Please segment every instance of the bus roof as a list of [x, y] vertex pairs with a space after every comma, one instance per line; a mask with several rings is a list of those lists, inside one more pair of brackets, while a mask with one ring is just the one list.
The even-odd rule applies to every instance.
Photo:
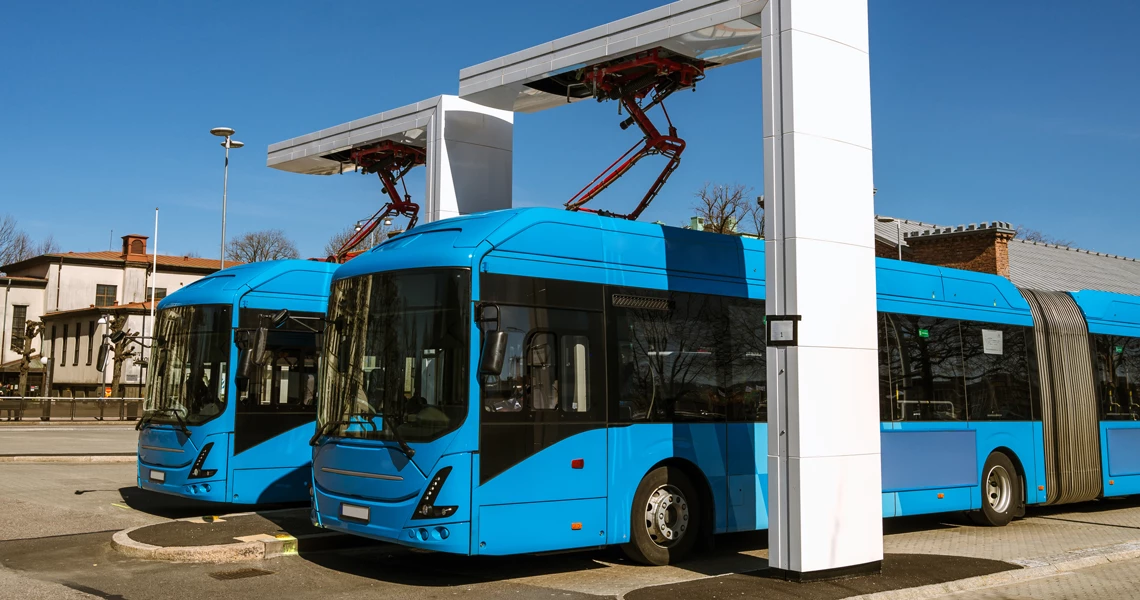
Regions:
[[[762, 240], [694, 231], [681, 228], [549, 208], [524, 208], [472, 214], [425, 224], [389, 240], [340, 267], [334, 279], [385, 271], [431, 267], [471, 267], [486, 253], [486, 263], [533, 261], [549, 277], [605, 283], [629, 282], [632, 274], [658, 273], [666, 283], [656, 287], [676, 289], [673, 284], [689, 277], [701, 277], [705, 292], [762, 297], [765, 277]], [[975, 319], [1026, 325], [1032, 324], [1030, 308], [1013, 283], [1001, 276], [886, 259], [876, 259], [879, 310], [950, 318]], [[748, 282], [747, 288], [715, 285], [716, 280]], [[625, 273], [616, 279], [607, 273]]]
[[1140, 337], [1140, 297], [1110, 292], [1090, 290], [1084, 290], [1070, 293], [1082, 311], [1088, 323], [1090, 333], [1100, 333], [1112, 335], [1122, 335]]
[[300, 260], [278, 260], [245, 264], [232, 267], [213, 273], [196, 281], [165, 297], [158, 305], [158, 309], [180, 306], [212, 304], [232, 304], [239, 298], [251, 292], [279, 296], [283, 295], [327, 298], [331, 276], [338, 265], [323, 262]]

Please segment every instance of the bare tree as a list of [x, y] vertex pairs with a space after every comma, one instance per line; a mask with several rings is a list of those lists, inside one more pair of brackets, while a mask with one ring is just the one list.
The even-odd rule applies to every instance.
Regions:
[[[706, 182], [700, 190], [693, 195], [697, 198], [692, 207], [697, 216], [704, 218], [704, 230], [713, 232], [734, 234], [742, 232], [742, 229], [754, 228], [751, 233], [762, 233], [762, 213], [758, 217], [755, 213], [761, 209], [752, 195], [752, 188], [741, 184], [715, 185]], [[754, 229], [760, 227], [759, 231]]]
[[54, 239], [53, 235], [50, 234], [36, 246], [33, 255], [36, 256], [47, 254], [52, 254], [61, 252], [61, 247]]
[[6, 214], [0, 217], [0, 265], [10, 264], [44, 254], [60, 252], [59, 246], [50, 235], [37, 245], [30, 236], [19, 228], [16, 219], [10, 215]]
[[279, 228], [247, 233], [231, 240], [227, 246], [227, 255], [230, 260], [248, 263], [299, 257], [299, 253], [294, 243]]
[[1055, 237], [1038, 230], [1019, 225], [1016, 229], [1015, 238], [1022, 239], [1028, 241], [1068, 247], [1073, 245], [1073, 241]]
[[[362, 252], [372, 248], [374, 240], [378, 244], [397, 232], [391, 225], [385, 225], [382, 221], [371, 233], [351, 250], [355, 252]], [[330, 257], [335, 256], [352, 237], [357, 234], [356, 226], [349, 226], [343, 230], [333, 234], [325, 244], [324, 249], [326, 255]]]

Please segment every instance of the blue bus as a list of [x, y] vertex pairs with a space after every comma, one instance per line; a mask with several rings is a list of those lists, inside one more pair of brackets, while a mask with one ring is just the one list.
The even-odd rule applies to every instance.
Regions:
[[158, 305], [143, 414], [139, 421], [137, 484], [144, 489], [207, 501], [246, 504], [305, 501], [308, 497], [311, 477], [309, 440], [314, 431], [319, 351], [318, 332], [322, 329], [330, 281], [337, 265], [312, 261], [282, 260], [231, 267], [200, 279], [163, 299]]
[[[767, 430], [764, 249], [762, 241], [536, 207], [466, 216], [425, 225], [382, 244], [338, 269], [330, 293], [313, 456], [314, 524], [327, 528], [426, 549], [472, 555], [499, 555], [619, 545], [636, 561], [662, 565], [679, 560], [707, 535], [767, 528]], [[884, 517], [967, 510], [980, 522], [1002, 526], [1030, 505], [1068, 502], [1140, 491], [1139, 389], [1140, 299], [1089, 292], [1074, 294], [1020, 291], [1003, 277], [880, 259], [877, 266]]]

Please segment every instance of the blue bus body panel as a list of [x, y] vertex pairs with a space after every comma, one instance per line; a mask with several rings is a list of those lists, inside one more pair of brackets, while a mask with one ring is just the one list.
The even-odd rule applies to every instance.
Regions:
[[[152, 424], [140, 432], [137, 483], [145, 489], [204, 500], [248, 504], [301, 501], [306, 500], [311, 476], [311, 453], [307, 443], [314, 426], [311, 422], [274, 437], [236, 455], [232, 452], [237, 392], [234, 377], [228, 377], [227, 404], [222, 414], [200, 425], [191, 425], [189, 438], [170, 424]], [[158, 310], [181, 306], [226, 304], [234, 307], [232, 327], [238, 327], [240, 308], [276, 310], [287, 308], [291, 311], [325, 313], [331, 277], [338, 265], [313, 261], [281, 260], [254, 263], [231, 267], [202, 278], [169, 295], [158, 303]], [[188, 480], [190, 468], [201, 449], [213, 442], [202, 470], [218, 470], [214, 477]], [[152, 482], [151, 470], [163, 470], [164, 483]], [[237, 349], [231, 343], [229, 365], [237, 365]], [[181, 448], [181, 453], [149, 448]]]
[[[1140, 423], [1132, 421], [1101, 421], [1100, 428], [1103, 488], [1105, 496], [1140, 494]], [[1070, 293], [1086, 317], [1090, 333], [1117, 336], [1140, 337], [1140, 297], [1109, 292], [1085, 290]]]

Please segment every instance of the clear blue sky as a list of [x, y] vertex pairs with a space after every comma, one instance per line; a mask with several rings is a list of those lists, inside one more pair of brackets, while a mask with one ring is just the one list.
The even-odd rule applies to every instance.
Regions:
[[[267, 144], [444, 93], [455, 93], [460, 68], [659, 5], [663, 0], [582, 0], [553, 3], [507, 0], [492, 2], [395, 3], [239, 2], [148, 3], [30, 2], [8, 4], [0, 28], [0, 210], [13, 214], [36, 239], [52, 233], [67, 251], [106, 249], [110, 233], [151, 233], [154, 207], [162, 208], [159, 252], [218, 256], [222, 150], [207, 131], [217, 125], [233, 126], [246, 147], [232, 154], [228, 233], [280, 227], [296, 240], [303, 256], [319, 256], [330, 233], [372, 213], [383, 201], [375, 178], [349, 174], [327, 178], [291, 174], [265, 168]], [[1024, 224], [1094, 250], [1140, 257], [1140, 110], [1140, 45], [1133, 29], [1140, 20], [1140, 3], [1118, 0], [1091, 3], [869, 0], [877, 212], [945, 224], [999, 220]], [[668, 107], [689, 145], [682, 166], [645, 217], [676, 224], [688, 218], [693, 192], [704, 182], [739, 182], [763, 190], [760, 139], [760, 62], [754, 61], [713, 71], [696, 93], [679, 94]], [[515, 205], [560, 205], [637, 138], [616, 128], [616, 105], [587, 102], [515, 119]], [[646, 165], [638, 179], [620, 189], [639, 194], [653, 166]], [[412, 194], [422, 191], [422, 170], [413, 176]]]

